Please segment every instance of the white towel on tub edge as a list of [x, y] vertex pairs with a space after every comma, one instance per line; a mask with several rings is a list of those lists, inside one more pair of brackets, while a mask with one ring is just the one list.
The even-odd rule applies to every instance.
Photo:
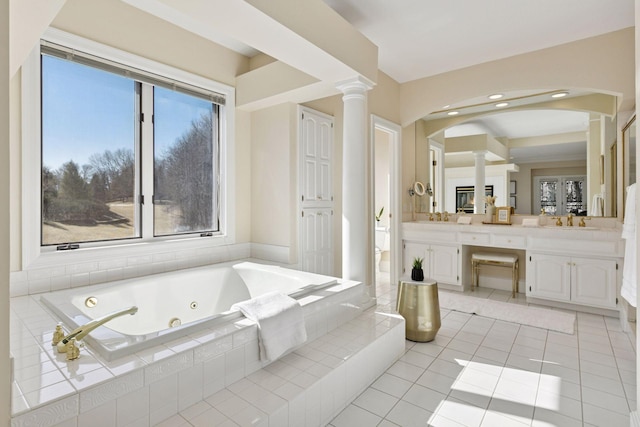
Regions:
[[267, 361], [273, 361], [290, 349], [295, 347], [305, 342], [307, 338], [303, 310], [298, 301], [284, 294], [277, 292], [271, 292], [251, 299], [234, 304], [231, 308], [240, 310], [247, 318], [256, 322], [258, 327], [258, 338], [260, 353], [260, 360]]

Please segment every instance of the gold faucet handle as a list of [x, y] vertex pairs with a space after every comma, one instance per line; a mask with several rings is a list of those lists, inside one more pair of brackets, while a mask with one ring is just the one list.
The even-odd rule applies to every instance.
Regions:
[[433, 213], [429, 213], [429, 221], [433, 221], [434, 220]]
[[444, 215], [444, 219], [442, 220], [446, 221], [449, 221], [449, 213], [446, 211], [444, 211], [443, 214]]
[[593, 218], [589, 217], [581, 217], [580, 221], [578, 225], [580, 226], [578, 227], [585, 227], [586, 225], [585, 220], [590, 220]]
[[56, 346], [64, 337], [65, 336], [64, 332], [60, 323], [58, 323], [55, 328], [52, 338], [52, 346]]
[[553, 216], [555, 217], [551, 217], [551, 219], [556, 219], [556, 226], [562, 226], [562, 218], [559, 216]]

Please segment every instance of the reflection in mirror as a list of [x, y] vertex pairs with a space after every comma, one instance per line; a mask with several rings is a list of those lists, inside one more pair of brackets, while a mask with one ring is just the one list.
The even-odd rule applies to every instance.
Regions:
[[[616, 148], [615, 96], [582, 92], [571, 94], [560, 101], [551, 98], [552, 92], [538, 93], [508, 99], [509, 107], [496, 109], [494, 103], [468, 103], [469, 107], [460, 107], [458, 115], [448, 116], [446, 111], [436, 112], [417, 122], [416, 171], [428, 172], [432, 164], [418, 141], [426, 141], [427, 148], [438, 143], [444, 150], [444, 174], [441, 186], [433, 185], [435, 195], [440, 188], [445, 198], [434, 211], [456, 211], [456, 187], [473, 186], [475, 179], [474, 152], [485, 151], [485, 185], [493, 185], [498, 206], [513, 206], [517, 214], [536, 215], [544, 208], [547, 213], [601, 216], [615, 215], [610, 199], [614, 188]], [[548, 200], [543, 199], [540, 182], [545, 177], [557, 180], [557, 198], [551, 208]], [[516, 192], [510, 190], [510, 181], [515, 183]]]

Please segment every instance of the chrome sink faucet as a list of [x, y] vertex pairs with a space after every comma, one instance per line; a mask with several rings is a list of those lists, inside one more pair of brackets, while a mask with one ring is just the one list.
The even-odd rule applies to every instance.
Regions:
[[76, 328], [59, 341], [56, 345], [57, 351], [64, 354], [67, 350], [67, 344], [73, 339], [79, 341], [96, 328], [113, 319], [127, 314], [134, 315], [138, 310], [138, 306], [133, 306], [128, 308], [115, 311], [99, 318], [90, 321], [83, 325]]

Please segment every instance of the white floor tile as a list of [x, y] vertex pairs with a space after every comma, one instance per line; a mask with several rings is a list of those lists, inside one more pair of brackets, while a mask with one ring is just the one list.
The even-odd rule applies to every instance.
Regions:
[[484, 408], [480, 408], [462, 401], [449, 397], [441, 404], [436, 413], [436, 416], [443, 417], [456, 422], [461, 425], [471, 427], [480, 426], [483, 418], [486, 412]]
[[[403, 379], [396, 376], [386, 373], [381, 376], [373, 383], [371, 387], [384, 392], [393, 396], [400, 398], [407, 392], [413, 383]], [[420, 378], [424, 377], [427, 373], [426, 371]], [[453, 381], [454, 380], [450, 380], [452, 385]], [[420, 382], [420, 379], [417, 381]], [[447, 390], [448, 393], [448, 387]]]
[[434, 412], [442, 402], [446, 399], [446, 395], [435, 391], [420, 385], [414, 384], [404, 396], [402, 400], [417, 406], [430, 412]]
[[386, 419], [402, 427], [425, 427], [433, 415], [433, 412], [427, 410], [403, 400], [400, 400], [387, 416]]
[[384, 418], [387, 414], [395, 405], [398, 402], [399, 398], [393, 396], [373, 388], [367, 388], [359, 397], [354, 400], [353, 404], [374, 414]]
[[371, 427], [376, 426], [381, 422], [382, 418], [352, 404], [348, 406], [335, 418], [332, 420], [331, 424], [336, 427], [350, 427], [354, 426]]

